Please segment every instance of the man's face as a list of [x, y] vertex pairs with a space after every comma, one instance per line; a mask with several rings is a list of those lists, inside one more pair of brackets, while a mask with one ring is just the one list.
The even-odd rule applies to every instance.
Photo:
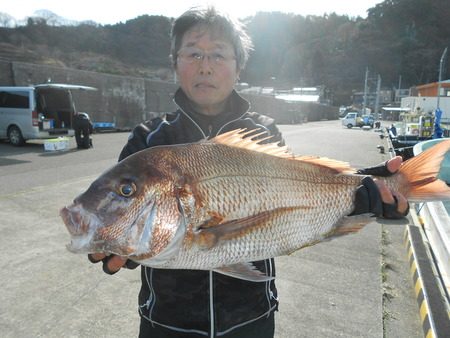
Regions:
[[194, 108], [200, 113], [207, 115], [216, 115], [222, 112], [225, 106], [226, 100], [232, 91], [235, 83], [239, 75], [237, 68], [233, 46], [228, 42], [219, 38], [214, 37], [208, 30], [203, 27], [195, 27], [184, 34], [178, 54], [176, 68], [176, 72], [181, 88], [194, 105]]

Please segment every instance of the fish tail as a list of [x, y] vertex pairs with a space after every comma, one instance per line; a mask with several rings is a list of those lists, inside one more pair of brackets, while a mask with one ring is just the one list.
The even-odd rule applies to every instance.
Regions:
[[450, 188], [446, 182], [437, 177], [439, 173], [441, 164], [445, 157], [445, 155], [450, 149], [450, 139], [439, 143], [407, 161], [403, 163], [399, 171], [400, 176], [406, 179], [406, 184], [402, 185], [401, 189], [407, 199], [414, 202], [440, 200], [450, 200]]

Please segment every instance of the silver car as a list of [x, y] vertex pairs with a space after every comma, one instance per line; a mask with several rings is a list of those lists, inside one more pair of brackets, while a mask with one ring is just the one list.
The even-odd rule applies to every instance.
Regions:
[[78, 85], [60, 84], [49, 83], [25, 87], [0, 87], [0, 139], [8, 139], [12, 145], [19, 146], [25, 144], [26, 140], [33, 139], [47, 139], [62, 136], [73, 136], [73, 117], [76, 110], [71, 90], [96, 90], [96, 88]]

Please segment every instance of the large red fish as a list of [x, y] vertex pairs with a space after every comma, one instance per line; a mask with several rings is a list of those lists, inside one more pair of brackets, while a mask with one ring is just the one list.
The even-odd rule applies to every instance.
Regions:
[[[356, 231], [363, 225], [359, 216], [357, 224], [348, 216], [354, 208], [355, 191], [365, 176], [356, 174], [346, 163], [318, 157], [295, 157], [284, 148], [273, 144], [261, 144], [247, 136], [241, 131], [234, 131], [201, 143], [154, 147], [135, 153], [108, 170], [92, 183], [88, 190], [76, 198], [73, 204], [61, 210], [61, 215], [71, 235], [70, 251], [80, 253], [104, 253], [125, 256], [144, 265], [161, 268], [210, 269], [237, 277], [253, 280], [263, 279], [248, 262], [288, 254], [303, 247], [312, 245], [331, 237]], [[444, 141], [404, 163], [396, 174], [383, 180], [392, 188], [400, 192], [411, 201], [422, 201], [450, 199], [450, 187], [436, 177], [444, 155], [450, 148], [450, 141]]]

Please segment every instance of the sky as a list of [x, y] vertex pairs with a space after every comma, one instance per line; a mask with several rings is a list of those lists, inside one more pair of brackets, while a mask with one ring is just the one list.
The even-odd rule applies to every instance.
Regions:
[[16, 19], [20, 20], [33, 15], [36, 10], [46, 9], [67, 19], [79, 21], [91, 20], [101, 24], [113, 24], [126, 21], [145, 14], [152, 15], [162, 15], [168, 17], [177, 17], [192, 6], [212, 4], [238, 18], [254, 15], [258, 11], [270, 12], [275, 11], [304, 15], [317, 15], [321, 16], [326, 13], [335, 13], [352, 17], [360, 16], [364, 18], [367, 16], [367, 10], [384, 0], [273, 0], [268, 1], [264, 0], [255, 1], [245, 0], [236, 1], [230, 0], [194, 0], [190, 1], [182, 0], [77, 0], [64, 1], [60, 0], [4, 0], [0, 7], [0, 12], [8, 13]]

